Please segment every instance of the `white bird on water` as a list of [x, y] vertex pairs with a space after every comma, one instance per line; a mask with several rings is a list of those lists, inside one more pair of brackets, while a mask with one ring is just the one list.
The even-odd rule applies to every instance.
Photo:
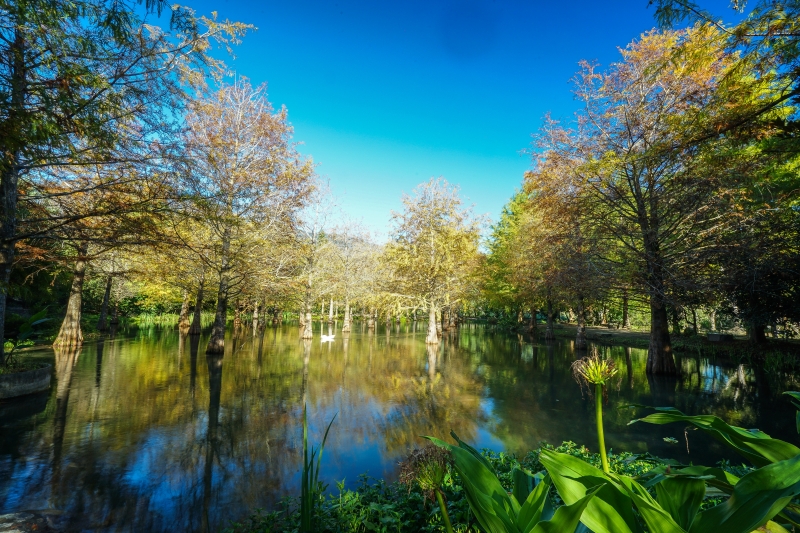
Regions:
[[321, 337], [321, 342], [330, 342], [334, 341], [335, 334], [327, 335], [322, 334]]

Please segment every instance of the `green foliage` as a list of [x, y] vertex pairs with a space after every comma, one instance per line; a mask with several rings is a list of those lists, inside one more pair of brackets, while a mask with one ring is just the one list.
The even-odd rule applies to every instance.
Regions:
[[799, 434], [800, 434], [800, 392], [791, 391], [787, 391], [782, 394], [790, 396], [792, 404], [798, 409], [796, 416], [796, 427]]
[[[337, 490], [320, 501], [317, 511], [318, 531], [360, 533], [378, 531], [436, 533], [444, 531], [441, 513], [431, 504], [427, 495], [417, 486], [409, 486], [361, 476], [358, 486], [352, 490], [346, 489], [343, 481], [336, 484]], [[555, 450], [593, 465], [600, 466], [600, 456], [572, 442], [565, 442], [559, 446], [543, 445], [521, 457], [510, 454], [485, 450], [478, 453], [484, 465], [493, 472], [503, 488], [509, 492], [522, 490], [522, 483], [515, 483], [523, 471], [537, 472], [543, 469], [540, 459], [543, 450]], [[274, 511], [258, 511], [242, 522], [231, 524], [224, 532], [229, 533], [300, 532], [299, 502], [297, 496], [284, 499]], [[459, 473], [446, 477], [442, 487], [453, 529], [457, 533], [476, 532], [474, 522]], [[611, 471], [630, 476], [639, 475], [653, 469], [653, 462], [629, 453], [609, 455]], [[561, 505], [561, 500], [552, 489], [549, 496], [551, 503]]]
[[323, 495], [327, 487], [324, 483], [319, 481], [319, 475], [324, 448], [330, 428], [335, 418], [331, 420], [326, 429], [321, 443], [318, 449], [311, 448], [309, 454], [308, 441], [308, 430], [306, 406], [304, 404], [303, 417], [303, 458], [304, 458], [301, 482], [300, 513], [300, 532], [307, 533], [317, 531], [316, 522], [318, 505], [323, 499]]
[[514, 482], [513, 492], [509, 494], [483, 457], [474, 449], [455, 436], [459, 446], [453, 446], [433, 437], [426, 437], [437, 445], [450, 451], [454, 459], [454, 467], [459, 474], [468, 503], [478, 522], [487, 533], [541, 533], [562, 531], [573, 532], [578, 525], [582, 513], [597, 491], [588, 491], [580, 500], [560, 507], [553, 515], [548, 493], [551, 482], [549, 476], [535, 475], [516, 467], [511, 471]]
[[17, 335], [13, 338], [7, 339], [4, 343], [4, 352], [7, 360], [11, 358], [16, 350], [22, 347], [29, 346], [34, 344], [31, 338], [35, 333], [35, 327], [50, 320], [51, 319], [46, 317], [47, 313], [47, 306], [45, 308], [36, 313], [19, 325]]

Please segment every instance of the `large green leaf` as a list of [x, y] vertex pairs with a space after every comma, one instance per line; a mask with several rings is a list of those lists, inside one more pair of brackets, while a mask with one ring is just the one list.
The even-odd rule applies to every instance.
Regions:
[[748, 533], [765, 524], [782, 510], [792, 498], [800, 494], [800, 454], [791, 459], [777, 462], [758, 469], [742, 477], [734, 487], [733, 493], [725, 502], [699, 513], [690, 529], [690, 533]]
[[459, 447], [469, 452], [489, 470], [494, 473], [495, 471], [494, 466], [478, 451], [474, 448], [468, 444], [461, 440], [455, 432], [451, 430], [450, 434], [453, 439], [457, 442]]
[[569, 505], [576, 503], [597, 486], [603, 485], [588, 503], [581, 520], [587, 527], [596, 533], [638, 533], [642, 530], [635, 518], [631, 499], [628, 493], [598, 469], [578, 458], [550, 450], [542, 450], [540, 460], [548, 471], [562, 499]]
[[549, 508], [549, 501], [548, 494], [551, 483], [549, 474], [530, 492], [521, 506], [516, 522], [520, 530], [524, 532], [529, 531], [539, 522], [544, 519], [548, 519], [551, 517], [546, 515]]
[[684, 475], [674, 475], [666, 478], [655, 486], [658, 503], [682, 529], [688, 531], [699, 510], [705, 495], [705, 482], [702, 478]]
[[433, 437], [425, 437], [438, 446], [448, 449], [452, 455], [454, 463], [454, 468], [459, 474], [466, 497], [472, 511], [481, 527], [488, 533], [506, 533], [519, 531], [514, 522], [520, 511], [520, 506], [516, 499], [508, 495], [493, 472], [485, 466], [484, 462], [479, 460], [468, 450], [460, 446], [454, 446]]
[[593, 499], [598, 490], [601, 490], [603, 486], [598, 486], [588, 492], [585, 496], [574, 503], [569, 505], [565, 505], [556, 510], [555, 514], [552, 520], [539, 522], [533, 529], [525, 529], [522, 533], [570, 533], [575, 532], [580, 522], [581, 517], [587, 506]]
[[749, 430], [729, 425], [714, 415], [697, 415], [693, 416], [685, 415], [677, 409], [667, 407], [665, 408], [654, 408], [657, 412], [640, 419], [632, 420], [629, 424], [640, 422], [655, 424], [664, 424], [676, 422], [681, 422], [690, 424], [734, 449], [744, 457], [758, 467], [764, 466], [774, 462], [786, 460], [800, 454], [800, 448], [781, 440], [772, 438], [767, 434], [757, 430]]

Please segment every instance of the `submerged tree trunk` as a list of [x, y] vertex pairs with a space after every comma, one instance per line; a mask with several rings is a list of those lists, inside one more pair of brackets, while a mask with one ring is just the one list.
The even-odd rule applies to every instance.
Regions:
[[78, 254], [73, 273], [73, 280], [71, 288], [65, 316], [58, 334], [53, 345], [54, 347], [65, 348], [72, 348], [82, 345], [83, 338], [80, 324], [82, 308], [82, 291], [87, 263], [86, 255], [88, 248], [86, 244], [81, 244], [78, 249]]
[[765, 330], [766, 328], [764, 324], [759, 323], [751, 322], [748, 328], [748, 336], [750, 343], [755, 344], [761, 344], [766, 343], [767, 340]]
[[654, 374], [677, 375], [677, 371], [671, 347], [671, 341], [669, 332], [667, 310], [663, 300], [654, 294], [651, 294], [650, 302], [651, 312], [651, 321], [650, 338], [646, 370], [647, 374]]
[[201, 278], [198, 289], [193, 318], [189, 333], [193, 335], [199, 335], [201, 332], [201, 317], [203, 298], [204, 283], [204, 279]]
[[224, 354], [224, 343], [225, 329], [227, 321], [227, 302], [228, 282], [227, 273], [220, 276], [220, 281], [217, 299], [215, 318], [206, 352], [208, 354]]
[[535, 339], [538, 335], [537, 320], [537, 312], [533, 305], [530, 309], [531, 316], [528, 327], [530, 335]]
[[429, 318], [428, 331], [426, 339], [426, 344], [439, 344], [439, 337], [437, 331], [437, 315], [435, 307], [432, 304], [429, 309]]
[[303, 330], [302, 339], [313, 339], [313, 328], [312, 313], [310, 305], [307, 305], [305, 311], [305, 326]]
[[206, 352], [208, 354], [224, 354], [224, 339], [227, 320], [227, 301], [229, 285], [228, 273], [230, 268], [228, 255], [230, 248], [230, 231], [226, 228], [223, 233], [222, 241], [221, 264], [219, 285], [215, 318]]
[[623, 299], [622, 322], [622, 328], [626, 329], [630, 329], [631, 326], [629, 312], [629, 305], [628, 290], [624, 288], [623, 293]]
[[190, 296], [188, 290], [184, 288], [183, 295], [183, 300], [179, 316], [178, 326], [180, 331], [183, 332], [189, 329], [190, 325], [189, 320]]
[[587, 347], [587, 343], [585, 329], [585, 316], [584, 299], [582, 294], [578, 294], [577, 299], [577, 322], [575, 346], [575, 350], [585, 350]]
[[351, 316], [349, 298], [345, 298], [345, 307], [344, 322], [342, 330], [342, 333], [350, 332], [351, 328]]
[[554, 317], [553, 304], [549, 294], [546, 303], [546, 323], [545, 340], [552, 340], [555, 338], [554, 331]]
[[109, 329], [107, 321], [109, 303], [113, 277], [109, 275], [106, 280], [106, 285], [97, 326], [98, 331], [105, 332]]

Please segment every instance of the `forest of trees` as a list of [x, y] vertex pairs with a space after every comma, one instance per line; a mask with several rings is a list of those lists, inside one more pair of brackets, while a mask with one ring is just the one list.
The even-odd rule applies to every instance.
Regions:
[[[434, 344], [464, 316], [491, 318], [508, 316], [536, 331], [537, 315], [547, 323], [543, 335], [552, 339], [555, 320], [564, 313], [577, 323], [576, 348], [586, 347], [586, 321], [628, 327], [635, 312], [644, 317], [650, 332], [647, 372], [677, 373], [670, 340], [675, 334], [699, 332], [698, 313], [715, 331], [717, 319], [741, 323], [752, 342], [766, 342], [766, 334], [795, 336], [800, 314], [800, 149], [797, 138], [800, 68], [798, 8], [759, 3], [746, 21], [730, 29], [690, 3], [664, 0], [655, 2], [662, 29], [645, 33], [622, 49], [620, 61], [605, 68], [585, 62], [572, 81], [581, 108], [571, 121], [544, 120], [529, 151], [533, 166], [486, 236], [487, 222], [461, 200], [457, 186], [433, 177], [402, 198], [402, 212], [393, 213], [387, 242], [383, 243], [358, 222], [336, 213], [325, 181], [316, 174], [313, 161], [298, 152], [287, 110], [269, 103], [266, 85], [254, 86], [240, 73], [233, 75], [219, 58], [251, 29], [245, 24], [202, 17], [187, 9], [152, 1], [0, 2], [0, 206], [0, 334], [15, 339], [18, 318], [44, 309], [62, 323], [53, 345], [70, 348], [83, 343], [82, 319], [89, 309], [103, 333], [122, 315], [176, 313], [181, 330], [199, 335], [203, 311], [215, 313], [207, 353], [222, 353], [228, 319], [240, 326], [245, 316], [259, 329], [287, 312], [297, 313], [302, 338], [312, 338], [312, 312], [331, 319], [342, 314], [345, 333], [357, 315], [370, 327], [405, 316], [428, 320], [427, 343]], [[147, 19], [171, 12], [169, 31]]]

